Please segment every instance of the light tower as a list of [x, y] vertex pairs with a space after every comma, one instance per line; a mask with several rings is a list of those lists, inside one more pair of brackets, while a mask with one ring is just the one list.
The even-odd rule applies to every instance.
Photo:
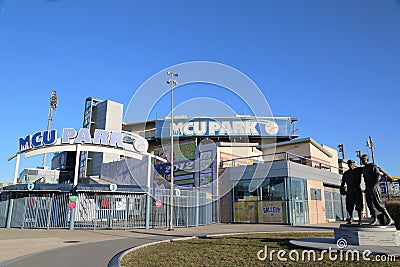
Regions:
[[[58, 98], [55, 90], [52, 90], [51, 96], [50, 99], [50, 105], [48, 115], [48, 119], [47, 130], [50, 131], [51, 121], [52, 123], [53, 117], [53, 110], [57, 109], [58, 105]], [[42, 165], [43, 167], [46, 166], [46, 160], [47, 156], [46, 152], [43, 156], [43, 163]]]

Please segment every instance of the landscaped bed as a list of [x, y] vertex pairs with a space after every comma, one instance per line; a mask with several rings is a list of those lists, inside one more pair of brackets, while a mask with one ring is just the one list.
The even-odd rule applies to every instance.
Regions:
[[[321, 251], [315, 251], [315, 262], [313, 252], [303, 250], [295, 247], [288, 242], [293, 239], [319, 237], [333, 237], [333, 233], [266, 233], [264, 234], [250, 234], [203, 238], [161, 243], [136, 250], [130, 253], [123, 258], [121, 265], [125, 267], [138, 266], [247, 266], [359, 266], [399, 266], [400, 258], [395, 262], [377, 262], [376, 255], [369, 255], [370, 261], [362, 260], [363, 256], [361, 252], [358, 261], [350, 255], [346, 256], [345, 251], [340, 257], [340, 252], [332, 253], [330, 258], [335, 258], [336, 254], [336, 261], [331, 261], [327, 251], [321, 259]], [[337, 250], [336, 245], [331, 249]], [[265, 246], [267, 246], [267, 253], [265, 253]], [[281, 259], [278, 259], [279, 252]], [[272, 254], [272, 261], [270, 258]]]

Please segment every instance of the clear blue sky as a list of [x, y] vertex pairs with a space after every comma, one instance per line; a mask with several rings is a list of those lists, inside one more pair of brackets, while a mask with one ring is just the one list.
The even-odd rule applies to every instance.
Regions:
[[[298, 117], [297, 127], [302, 138], [310, 136], [319, 142], [334, 147], [343, 142], [349, 158], [355, 158], [356, 148], [366, 152], [365, 140], [370, 134], [375, 142], [377, 163], [392, 175], [400, 175], [398, 136], [400, 132], [399, 100], [400, 74], [400, 2], [392, 0], [272, 1], [171, 1], [37, 0], [0, 0], [0, 89], [3, 97], [0, 106], [1, 118], [0, 181], [12, 181], [14, 162], [7, 162], [6, 158], [18, 150], [18, 138], [46, 128], [49, 97], [52, 89], [56, 89], [59, 97], [59, 105], [52, 128], [80, 127], [82, 123], [84, 99], [89, 96], [118, 101], [127, 105], [136, 89], [153, 74], [169, 66], [187, 61], [202, 60], [224, 63], [244, 72], [260, 87], [268, 101], [274, 115]], [[41, 163], [41, 158], [23, 160], [22, 167], [34, 167]], [[177, 103], [181, 97], [190, 98], [190, 90], [182, 90], [177, 93]], [[160, 105], [157, 115], [163, 117], [170, 106]], [[212, 95], [212, 90], [205, 90], [206, 97], [222, 98], [222, 92]]]

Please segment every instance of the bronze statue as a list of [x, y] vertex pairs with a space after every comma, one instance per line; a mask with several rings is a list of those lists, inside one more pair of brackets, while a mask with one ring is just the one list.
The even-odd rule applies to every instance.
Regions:
[[379, 183], [381, 175], [378, 167], [373, 163], [368, 163], [369, 159], [368, 155], [364, 154], [360, 158], [362, 166], [364, 164], [363, 171], [363, 175], [365, 183], [366, 189], [365, 188], [366, 199], [367, 205], [370, 211], [372, 217], [372, 221], [369, 225], [379, 225], [378, 216], [379, 214], [383, 214], [386, 218], [384, 225], [393, 225], [394, 223], [393, 219], [390, 216], [384, 204], [381, 199], [380, 187]]
[[[362, 218], [363, 203], [362, 196], [362, 191], [360, 186], [361, 182], [361, 177], [363, 172], [363, 168], [357, 167], [355, 161], [351, 160], [347, 160], [347, 164], [350, 169], [343, 173], [340, 191], [341, 195], [346, 195], [346, 209], [349, 215], [347, 222], [347, 224], [351, 224], [353, 217], [353, 213], [354, 207], [358, 213], [358, 225], [362, 224], [361, 218]], [[347, 190], [344, 188], [346, 184]]]

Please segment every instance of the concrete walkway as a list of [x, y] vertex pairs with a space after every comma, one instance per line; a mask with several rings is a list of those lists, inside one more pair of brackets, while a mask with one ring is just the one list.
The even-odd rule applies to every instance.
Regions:
[[317, 231], [332, 232], [334, 228], [338, 227], [340, 223], [331, 223], [327, 224], [294, 226], [282, 225], [238, 224], [214, 224], [205, 226], [186, 228], [177, 228], [173, 231], [168, 231], [161, 229], [155, 229], [147, 230], [143, 229], [123, 230], [76, 230], [72, 231], [61, 229], [44, 230], [38, 229], [0, 229], [0, 266], [7, 266], [11, 267], [24, 266], [39, 266], [43, 267], [50, 266], [66, 267], [75, 266], [106, 266], [113, 256], [124, 250], [141, 245], [152, 242], [177, 238], [213, 234], [264, 232], [312, 232]]

